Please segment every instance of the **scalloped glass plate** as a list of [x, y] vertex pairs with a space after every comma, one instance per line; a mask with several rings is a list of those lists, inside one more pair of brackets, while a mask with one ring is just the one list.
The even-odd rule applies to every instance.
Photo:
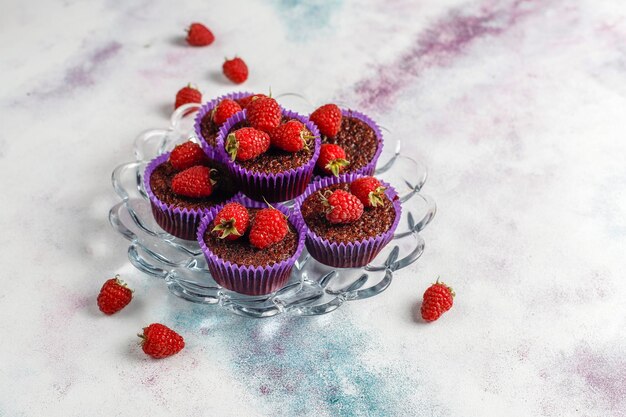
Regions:
[[[135, 140], [135, 161], [120, 165], [112, 173], [113, 186], [121, 201], [110, 209], [109, 219], [114, 229], [131, 242], [127, 252], [131, 263], [141, 271], [163, 279], [171, 292], [177, 296], [193, 302], [218, 305], [240, 315], [252, 317], [268, 317], [283, 313], [308, 316], [325, 314], [335, 310], [348, 301], [368, 298], [381, 293], [390, 285], [397, 271], [413, 263], [421, 256], [425, 245], [420, 233], [435, 216], [436, 206], [433, 200], [420, 192], [428, 174], [424, 165], [400, 152], [400, 141], [387, 129], [382, 127], [385, 137], [384, 149], [377, 167], [376, 176], [392, 184], [400, 195], [403, 209], [402, 216], [394, 238], [372, 262], [363, 268], [336, 269], [324, 265], [309, 256], [305, 249], [293, 269], [292, 276], [286, 286], [274, 293], [262, 296], [246, 296], [222, 288], [213, 280], [197, 243], [179, 239], [163, 231], [153, 219], [149, 202], [144, 189], [142, 177], [147, 163], [158, 155], [189, 139], [198, 141], [193, 132], [193, 116], [200, 105], [189, 104], [179, 108], [172, 114], [170, 128], [149, 130], [142, 133]], [[285, 106], [306, 115], [316, 108], [299, 94], [288, 93], [276, 97]]]

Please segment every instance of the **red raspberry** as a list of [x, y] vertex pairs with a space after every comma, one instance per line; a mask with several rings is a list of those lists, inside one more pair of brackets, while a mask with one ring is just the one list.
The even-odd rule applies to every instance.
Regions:
[[340, 129], [342, 120], [342, 113], [338, 106], [334, 104], [326, 104], [315, 110], [310, 116], [310, 120], [318, 126], [319, 132], [326, 136], [332, 137], [336, 136]]
[[213, 34], [207, 27], [200, 23], [192, 23], [186, 32], [188, 32], [186, 40], [189, 45], [194, 46], [207, 46], [213, 43], [215, 38]]
[[424, 320], [430, 322], [437, 320], [441, 315], [452, 307], [455, 294], [451, 288], [438, 280], [425, 291], [421, 308], [421, 315]]
[[263, 249], [283, 240], [288, 232], [288, 223], [284, 214], [278, 210], [273, 208], [266, 208], [257, 212], [251, 227], [249, 238], [250, 244], [259, 249]]
[[337, 176], [349, 165], [349, 161], [345, 159], [346, 157], [345, 151], [339, 145], [331, 144], [321, 144], [319, 157], [316, 163], [318, 167], [326, 173]]
[[143, 329], [143, 334], [137, 334], [141, 339], [142, 350], [148, 355], [157, 359], [164, 358], [176, 354], [184, 348], [185, 344], [184, 340], [179, 334], [162, 324], [154, 323]]
[[205, 166], [194, 166], [176, 174], [172, 180], [171, 184], [171, 188], [174, 193], [183, 196], [195, 198], [201, 198], [210, 196], [212, 194], [215, 181], [210, 178], [211, 173], [211, 169]]
[[249, 215], [245, 206], [235, 202], [227, 204], [218, 212], [213, 221], [214, 228], [211, 230], [217, 234], [220, 239], [235, 240], [237, 239], [245, 233], [249, 225]]
[[238, 112], [242, 110], [242, 107], [235, 101], [231, 99], [223, 99], [213, 110], [213, 119], [214, 123], [218, 125], [222, 125], [229, 118]]
[[270, 143], [270, 138], [268, 134], [259, 130], [249, 127], [243, 127], [229, 134], [226, 139], [225, 148], [226, 152], [230, 155], [231, 160], [245, 161], [255, 158], [268, 150]]
[[202, 95], [200, 91], [195, 87], [188, 83], [188, 86], [184, 87], [177, 92], [175, 102], [175, 109], [185, 104], [194, 103], [202, 103]]
[[239, 99], [238, 102], [241, 107], [245, 109], [251, 102], [259, 98], [263, 97], [267, 97], [266, 95], [262, 94], [255, 94]]
[[306, 128], [304, 124], [297, 120], [291, 120], [279, 126], [271, 132], [270, 137], [272, 146], [288, 152], [297, 152], [303, 149], [314, 137], [310, 131]]
[[328, 211], [326, 213], [326, 219], [333, 224], [342, 224], [351, 223], [357, 220], [362, 216], [364, 209], [363, 205], [357, 197], [350, 193], [340, 189], [333, 191], [329, 196], [322, 196], [324, 204], [329, 207]]
[[240, 58], [236, 57], [230, 60], [226, 60], [223, 64], [223, 72], [226, 77], [231, 81], [236, 84], [240, 84], [247, 80], [248, 76], [248, 68], [245, 62]]
[[97, 298], [97, 303], [100, 310], [104, 313], [108, 315], [114, 314], [122, 309], [132, 301], [132, 290], [126, 286], [126, 285], [116, 274], [116, 277], [108, 280], [103, 285]]
[[350, 185], [350, 192], [356, 196], [362, 202], [365, 207], [374, 207], [383, 206], [385, 194], [384, 193], [385, 187], [382, 186], [379, 180], [373, 177], [363, 177], [353, 181]]
[[275, 99], [268, 97], [258, 97], [250, 102], [246, 108], [247, 110], [246, 117], [250, 126], [254, 128], [268, 133], [280, 125], [282, 118], [282, 114], [281, 109]]
[[192, 141], [188, 141], [175, 147], [170, 154], [169, 161], [175, 170], [180, 171], [190, 168], [196, 165], [200, 165], [205, 163], [209, 160], [200, 146]]

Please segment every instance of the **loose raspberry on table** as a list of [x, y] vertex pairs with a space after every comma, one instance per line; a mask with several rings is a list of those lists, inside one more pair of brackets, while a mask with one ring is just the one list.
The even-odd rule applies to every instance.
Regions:
[[222, 68], [225, 76], [231, 81], [236, 84], [240, 84], [246, 81], [248, 77], [248, 68], [245, 62], [241, 58], [237, 57], [230, 60], [225, 60]]
[[100, 310], [104, 313], [108, 315], [114, 314], [122, 309], [132, 301], [132, 290], [117, 276], [108, 280], [103, 285], [97, 298], [97, 303]]
[[143, 329], [143, 333], [138, 335], [141, 339], [142, 350], [148, 355], [157, 359], [163, 358], [174, 355], [179, 352], [184, 348], [185, 344], [183, 337], [171, 329], [164, 325], [159, 323], [154, 323]]
[[452, 288], [437, 280], [437, 282], [433, 284], [425, 291], [421, 308], [421, 314], [423, 319], [428, 322], [437, 320], [441, 315], [452, 307], [455, 294]]

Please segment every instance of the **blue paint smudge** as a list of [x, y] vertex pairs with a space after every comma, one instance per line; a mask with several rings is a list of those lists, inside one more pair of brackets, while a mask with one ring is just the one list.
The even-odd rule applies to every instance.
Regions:
[[[341, 311], [334, 312], [331, 316], [308, 318], [282, 316], [265, 319], [254, 319], [239, 317], [213, 307], [195, 305], [187, 309], [177, 311], [170, 316], [172, 324], [190, 337], [194, 334], [198, 337], [197, 344], [202, 345], [202, 337], [217, 338], [216, 342], [228, 348], [229, 358], [213, 357], [216, 361], [227, 359], [231, 365], [236, 377], [255, 394], [274, 408], [277, 415], [356, 416], [392, 416], [415, 415], [415, 411], [430, 409], [432, 400], [428, 399], [426, 390], [418, 390], [426, 384], [418, 384], [419, 372], [407, 373], [408, 364], [395, 362], [391, 364], [373, 339], [350, 323], [348, 315]], [[418, 404], [413, 403], [416, 393], [422, 393], [423, 400]], [[367, 353], [377, 358], [370, 363], [366, 363]]]
[[340, 8], [343, 0], [330, 0], [326, 1], [306, 0], [275, 0], [274, 5], [286, 25], [290, 39], [297, 42], [302, 42], [310, 39], [316, 35], [320, 34], [322, 30], [328, 29], [334, 12]]

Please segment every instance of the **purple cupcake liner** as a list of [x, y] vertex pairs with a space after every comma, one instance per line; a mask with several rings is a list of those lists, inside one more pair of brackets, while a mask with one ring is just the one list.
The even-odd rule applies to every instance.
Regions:
[[209, 208], [203, 209], [196, 209], [182, 208], [162, 202], [153, 192], [151, 188], [150, 181], [151, 176], [157, 167], [166, 162], [169, 158], [170, 152], [159, 156], [151, 161], [145, 169], [143, 181], [145, 190], [149, 198], [154, 219], [161, 228], [168, 233], [181, 239], [188, 240], [195, 240], [198, 226], [204, 214]]
[[194, 121], [194, 130], [196, 135], [199, 139], [203, 149], [209, 158], [215, 158], [216, 156], [215, 147], [209, 145], [203, 136], [201, 130], [201, 122], [205, 115], [209, 113], [224, 99], [240, 100], [240, 99], [256, 94], [251, 92], [234, 92], [217, 97], [210, 101], [205, 103], [199, 108]]
[[282, 115], [291, 119], [296, 119], [303, 123], [306, 127], [315, 137], [314, 153], [309, 161], [301, 166], [283, 172], [273, 173], [254, 172], [242, 167], [235, 161], [231, 161], [224, 148], [224, 141], [233, 126], [246, 120], [246, 109], [234, 115], [224, 123], [217, 138], [217, 151], [218, 159], [225, 161], [229, 171], [244, 194], [255, 200], [261, 200], [265, 199], [269, 202], [280, 202], [293, 199], [302, 194], [311, 181], [316, 162], [319, 155], [321, 143], [320, 135], [316, 125], [306, 117], [294, 112], [283, 109]]
[[[296, 230], [299, 236], [298, 243], [295, 253], [288, 259], [272, 265], [263, 266], [239, 265], [218, 257], [208, 248], [204, 240], [204, 236], [208, 228], [223, 205], [212, 207], [203, 217], [197, 231], [197, 239], [201, 249], [207, 261], [208, 267], [214, 280], [222, 287], [243, 294], [256, 296], [272, 293], [282, 288], [289, 280], [293, 266], [302, 253], [305, 238], [304, 225], [301, 216], [290, 213], [289, 209], [277, 203], [274, 207], [289, 217], [288, 221]], [[240, 193], [230, 202], [238, 202], [248, 208], [267, 208], [265, 203], [255, 201]]]
[[394, 206], [395, 218], [390, 228], [385, 232], [378, 236], [352, 242], [344, 243], [331, 242], [319, 236], [309, 229], [304, 220], [300, 211], [300, 207], [309, 196], [321, 189], [331, 185], [342, 183], [349, 183], [366, 175], [351, 173], [334, 177], [326, 177], [313, 182], [302, 195], [296, 199], [295, 212], [301, 219], [306, 233], [306, 246], [311, 256], [321, 263], [334, 267], [346, 268], [361, 267], [366, 265], [374, 259], [378, 254], [393, 238], [394, 232], [398, 225], [401, 215], [401, 205], [395, 190], [390, 184], [381, 181], [381, 184], [386, 187], [385, 193]]
[[[374, 174], [377, 162], [382, 152], [384, 142], [382, 132], [378, 124], [368, 116], [355, 110], [343, 109], [341, 111], [343, 117], [353, 117], [367, 124], [371, 128], [372, 128], [378, 140], [378, 145], [375, 153], [369, 163], [355, 171], [349, 173], [361, 174], [366, 176], [370, 176]], [[327, 176], [325, 175], [318, 175], [315, 179], [324, 178]]]

